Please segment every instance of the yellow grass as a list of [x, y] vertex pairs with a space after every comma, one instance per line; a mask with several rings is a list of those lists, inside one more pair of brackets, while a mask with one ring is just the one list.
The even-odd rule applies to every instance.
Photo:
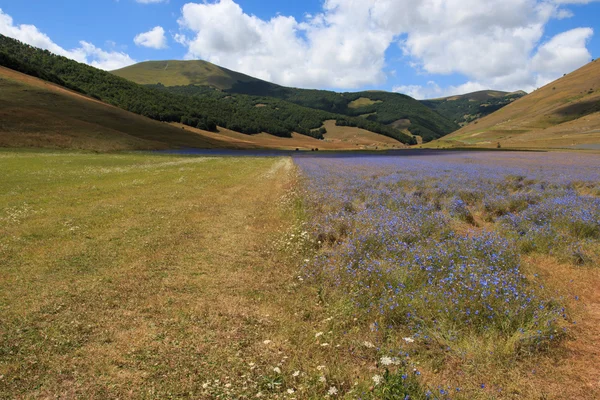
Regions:
[[358, 99], [353, 101], [348, 104], [348, 107], [352, 109], [357, 109], [363, 107], [372, 105], [377, 104], [383, 102], [381, 100], [377, 100], [375, 101], [368, 98], [362, 97]]
[[497, 147], [499, 143], [502, 148], [551, 148], [600, 150], [600, 113], [597, 108], [600, 101], [600, 62], [595, 61], [568, 75], [516, 101], [496, 112], [428, 145], [428, 147], [461, 147], [465, 146], [484, 147]]
[[323, 398], [332, 385], [348, 392], [357, 380], [368, 386], [377, 349], [355, 349], [368, 335], [347, 335], [349, 324], [341, 315], [331, 315], [315, 288], [297, 279], [303, 246], [302, 208], [292, 190], [296, 178], [290, 158], [194, 158], [163, 156], [5, 151], [0, 152], [2, 175], [0, 188], [0, 398], [20, 399], [39, 398], [83, 399], [248, 398], [288, 398], [287, 390], [293, 390], [296, 398]]
[[82, 149], [104, 151], [142, 149], [161, 149], [175, 147], [199, 147], [203, 148], [222, 147], [221, 143], [177, 129], [168, 125], [125, 111], [58, 86], [5, 68], [0, 67], [0, 147], [40, 147]]
[[237, 82], [249, 82], [258, 81], [258, 79], [226, 69], [202, 60], [186, 61], [170, 60], [168, 61], [153, 61], [140, 63], [118, 70], [112, 72], [113, 74], [140, 84], [156, 84], [160, 83], [166, 86], [204, 85], [216, 87], [222, 90], [230, 89]]
[[336, 126], [335, 121], [326, 121], [324, 125], [327, 131], [325, 135], [325, 142], [331, 145], [339, 148], [362, 149], [381, 149], [406, 148], [407, 146], [396, 140], [385, 136], [376, 134], [359, 128], [345, 127]]

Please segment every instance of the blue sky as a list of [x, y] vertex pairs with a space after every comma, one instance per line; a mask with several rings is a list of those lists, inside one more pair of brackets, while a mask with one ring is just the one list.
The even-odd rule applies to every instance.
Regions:
[[505, 90], [525, 89], [529, 91], [581, 66], [600, 55], [600, 2], [583, 0], [447, 0], [441, 4], [432, 0], [314, 0], [292, 1], [254, 0], [183, 1], [175, 0], [55, 0], [0, 0], [0, 33], [105, 69], [110, 69], [145, 60], [179, 59], [204, 59], [241, 72], [290, 86], [344, 90], [378, 89], [399, 91], [418, 97], [432, 97], [487, 88]]

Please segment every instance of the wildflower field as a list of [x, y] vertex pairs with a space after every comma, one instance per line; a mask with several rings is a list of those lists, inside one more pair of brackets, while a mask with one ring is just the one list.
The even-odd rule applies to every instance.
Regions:
[[[380, 356], [379, 364], [394, 366], [375, 378], [375, 392], [382, 398], [478, 398], [531, 397], [552, 395], [542, 383], [526, 389], [524, 380], [510, 376], [540, 360], [541, 355], [549, 357], [568, 340], [576, 318], [578, 294], [564, 289], [569, 285], [545, 279], [544, 264], [561, 265], [564, 272], [573, 267], [588, 271], [596, 277], [600, 253], [600, 164], [596, 156], [534, 153], [470, 153], [466, 152], [417, 156], [304, 159], [295, 160], [303, 172], [313, 256], [303, 265], [306, 279], [319, 287], [320, 293], [347, 324], [340, 329], [359, 331], [368, 326]], [[585, 399], [598, 395], [599, 380], [592, 384], [581, 392]], [[421, 375], [419, 364], [430, 373], [421, 386], [416, 385], [412, 375]], [[570, 276], [561, 276], [568, 283]], [[587, 365], [588, 370], [599, 366]]]
[[292, 157], [244, 157], [42, 151], [0, 150], [0, 377], [0, 399], [418, 399], [600, 399], [600, 155], [580, 153], [438, 152], [408, 151], [389, 156], [361, 154], [296, 154]]

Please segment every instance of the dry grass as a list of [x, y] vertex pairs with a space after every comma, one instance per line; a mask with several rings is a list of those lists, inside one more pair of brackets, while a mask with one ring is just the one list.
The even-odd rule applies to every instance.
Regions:
[[133, 114], [55, 85], [5, 68], [0, 68], [0, 147], [35, 147], [81, 149], [104, 151], [143, 149], [160, 149], [178, 147], [198, 147], [203, 148], [224, 147], [220, 142], [174, 128], [166, 124]]
[[[0, 157], [4, 178], [0, 184], [0, 265], [0, 320], [0, 398], [151, 398], [210, 397], [201, 386], [207, 380], [220, 379], [231, 384], [241, 394], [245, 373], [250, 377], [249, 362], [270, 362], [286, 338], [277, 335], [281, 315], [289, 315], [288, 303], [279, 301], [287, 292], [289, 269], [277, 263], [270, 242], [293, 224], [294, 214], [283, 215], [280, 205], [293, 179], [289, 160], [258, 159], [178, 158], [138, 155], [103, 156], [80, 154], [1, 152]], [[273, 347], [262, 344], [265, 339], [273, 340]]]
[[376, 147], [381, 149], [402, 148], [408, 147], [392, 138], [377, 134], [358, 128], [336, 126], [335, 121], [326, 121], [324, 125], [327, 131], [325, 135], [325, 142], [331, 145], [339, 148], [360, 149], [375, 149]]
[[556, 148], [593, 149], [600, 150], [600, 114], [598, 107], [600, 100], [600, 62], [595, 61], [568, 75], [520, 99], [496, 112], [428, 145], [428, 147], [454, 147], [459, 146], [496, 147], [498, 143], [504, 148]]
[[348, 104], [348, 108], [355, 109], [380, 103], [383, 101], [379, 100], [375, 101], [365, 97], [361, 97], [353, 101]]
[[335, 125], [335, 121], [326, 121], [324, 125], [327, 130], [324, 140], [320, 140], [304, 135], [294, 133], [291, 138], [283, 138], [264, 133], [253, 135], [246, 135], [219, 127], [219, 133], [208, 132], [178, 124], [173, 125], [206, 138], [221, 142], [223, 146], [240, 149], [256, 149], [309, 150], [317, 148], [321, 150], [350, 150], [373, 149], [377, 147], [381, 149], [406, 148], [407, 146], [391, 138], [354, 127], [339, 127]]
[[260, 393], [265, 398], [323, 398], [332, 387], [347, 394], [357, 382], [368, 389], [371, 376], [377, 371], [378, 350], [361, 345], [372, 336], [346, 317], [342, 309], [324, 304], [318, 289], [298, 279], [298, 265], [307, 243], [302, 231], [303, 209], [292, 189], [296, 178], [291, 160], [279, 158], [195, 158], [141, 155], [104, 155], [0, 150], [0, 165], [4, 174], [0, 189], [0, 398], [124, 399], [207, 398], [253, 398]]

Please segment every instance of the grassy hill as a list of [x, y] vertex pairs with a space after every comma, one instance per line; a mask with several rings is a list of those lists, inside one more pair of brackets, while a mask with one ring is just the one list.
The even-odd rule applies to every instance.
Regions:
[[523, 91], [513, 92], [508, 92], [488, 90], [442, 98], [422, 101], [422, 103], [449, 119], [462, 126], [493, 113], [527, 94]]
[[[323, 138], [322, 126], [325, 121], [332, 120], [341, 121], [341, 124], [357, 127], [393, 138], [404, 143], [415, 143], [414, 138], [394, 128], [375, 122], [356, 117], [350, 117], [305, 107], [278, 99], [227, 93], [209, 87], [192, 85], [175, 87], [171, 90], [162, 85], [156, 85], [152, 88], [140, 85], [112, 74], [22, 43], [13, 39], [0, 35], [0, 65], [36, 77], [46, 80], [118, 107], [162, 122], [179, 123], [204, 130], [216, 131], [218, 126], [246, 134], [268, 133], [277, 136], [291, 138], [294, 132], [317, 138]], [[188, 88], [188, 90], [175, 90], [178, 88]], [[193, 93], [189, 93], [189, 88], [193, 89]]]
[[494, 113], [465, 127], [441, 140], [434, 142], [429, 146], [437, 147], [456, 146], [496, 147], [523, 148], [555, 148], [600, 149], [600, 62], [596, 60], [516, 101]]
[[402, 128], [407, 134], [420, 136], [426, 141], [434, 140], [458, 129], [457, 124], [414, 99], [402, 94], [373, 91], [350, 93], [338, 93], [330, 91], [301, 89], [280, 86], [228, 70], [204, 61], [162, 61], [141, 63], [112, 73], [143, 85], [161, 85], [171, 92], [193, 94], [198, 92], [198, 87], [210, 86], [231, 94], [255, 96], [281, 100], [301, 106], [348, 117], [339, 125], [357, 127], [380, 133], [369, 127], [368, 122], [384, 125], [397, 131], [398, 121], [403, 121]]
[[133, 81], [139, 84], [155, 84], [160, 83], [166, 86], [181, 86], [194, 85], [209, 86], [224, 90], [230, 89], [238, 82], [263, 82], [255, 78], [220, 67], [211, 63], [199, 60], [189, 61], [182, 61], [171, 60], [167, 61], [153, 61], [145, 62], [114, 71], [112, 73], [123, 78]]
[[296, 149], [344, 150], [377, 148], [403, 148], [402, 144], [394, 139], [357, 128], [335, 127], [335, 121], [327, 121], [326, 126], [332, 131], [325, 134], [325, 140], [320, 140], [304, 135], [294, 133], [290, 138], [280, 137], [267, 134], [248, 135], [221, 128], [215, 133], [179, 124], [166, 124], [128, 112], [52, 83], [0, 66], [0, 147], [27, 148], [56, 148], [103, 151], [164, 149], [181, 147], [190, 148], [271, 149], [291, 150]]
[[105, 151], [117, 150], [160, 149], [178, 147], [198, 147], [202, 148], [225, 147], [219, 141], [205, 137], [119, 109], [65, 88], [0, 66], [0, 147], [35, 147], [79, 149]]

